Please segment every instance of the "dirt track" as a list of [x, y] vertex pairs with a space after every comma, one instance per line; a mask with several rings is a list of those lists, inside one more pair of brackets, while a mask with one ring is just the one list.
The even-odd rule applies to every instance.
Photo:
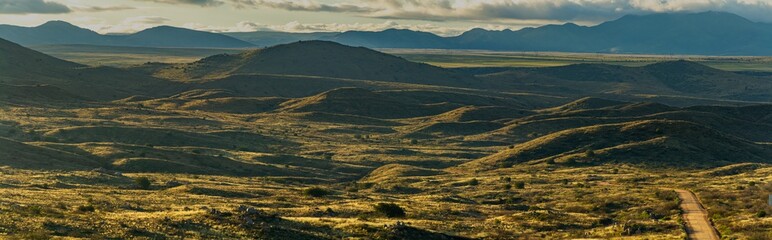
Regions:
[[688, 239], [697, 240], [720, 240], [720, 239], [716, 231], [710, 223], [708, 219], [708, 214], [697, 198], [691, 191], [685, 190], [675, 189], [682, 201], [680, 206], [683, 210], [683, 219], [685, 220], [687, 229]]

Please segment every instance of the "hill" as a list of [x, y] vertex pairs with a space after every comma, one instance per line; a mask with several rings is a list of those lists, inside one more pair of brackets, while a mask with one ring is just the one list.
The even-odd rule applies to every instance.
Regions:
[[433, 49], [443, 49], [452, 48], [452, 45], [444, 38], [431, 33], [414, 31], [403, 29], [390, 29], [377, 32], [355, 31], [349, 31], [335, 35], [321, 38], [323, 40], [328, 40], [351, 46], [362, 46], [370, 48], [410, 48]]
[[154, 47], [191, 48], [245, 48], [255, 46], [247, 42], [221, 34], [167, 26], [161, 26], [148, 29], [132, 34], [120, 35], [103, 35], [90, 30], [78, 27], [64, 21], [51, 21], [39, 26], [33, 27], [23, 27], [8, 25], [0, 25], [0, 37], [25, 46], [42, 45], [54, 45], [69, 44], [113, 46]]
[[768, 105], [758, 105], [742, 107], [699, 106], [695, 107], [679, 108], [650, 102], [634, 103], [622, 102], [593, 98], [584, 98], [556, 107], [546, 109], [509, 121], [505, 127], [472, 137], [471, 139], [501, 142], [519, 143], [556, 132], [577, 128], [606, 124], [616, 124], [634, 121], [653, 120], [663, 120], [686, 121], [704, 126], [745, 139], [758, 142], [765, 142], [772, 141], [772, 138], [763, 133], [772, 130], [772, 126], [768, 116], [772, 115], [772, 108]]
[[479, 169], [488, 169], [535, 161], [546, 161], [550, 159], [558, 163], [575, 164], [599, 164], [613, 162], [623, 162], [638, 165], [677, 167], [697, 167], [701, 168], [719, 166], [743, 162], [758, 162], [767, 163], [771, 160], [767, 158], [772, 151], [768, 146], [760, 145], [696, 124], [684, 121], [648, 120], [585, 127], [566, 130], [553, 133], [518, 145], [513, 148], [474, 161], [461, 166]]
[[340, 88], [309, 97], [287, 101], [281, 105], [279, 111], [288, 112], [320, 112], [355, 115], [370, 117], [391, 119], [433, 115], [447, 111], [456, 107], [454, 105], [446, 104], [422, 104], [404, 99], [398, 99], [390, 97], [386, 95], [358, 88]]
[[0, 25], [0, 38], [24, 45], [41, 45], [64, 44], [103, 44], [110, 41], [108, 38], [93, 31], [75, 26], [69, 23], [62, 21], [51, 21], [39, 26], [33, 27], [23, 27], [8, 25]]
[[227, 54], [212, 56], [190, 64], [163, 66], [155, 71], [157, 75], [173, 78], [194, 79], [216, 78], [231, 75], [264, 74], [316, 76], [339, 78], [439, 85], [448, 86], [473, 86], [477, 81], [472, 76], [420, 63], [414, 63], [398, 57], [359, 47], [351, 47], [332, 42], [322, 41], [308, 41], [276, 46], [264, 49], [248, 51], [240, 54], [231, 55]]
[[[169, 82], [133, 72], [121, 69], [106, 67], [89, 67], [55, 58], [2, 39], [0, 39], [0, 68], [4, 70], [0, 72], [0, 84], [19, 86], [27, 86], [46, 85], [50, 86], [49, 90], [56, 88], [68, 93], [61, 97], [75, 95], [94, 100], [117, 99], [141, 93], [153, 95], [161, 95], [174, 90], [175, 86]], [[29, 89], [25, 90], [42, 90], [42, 89]], [[109, 77], [110, 81], [104, 81]]]
[[251, 43], [257, 47], [267, 47], [301, 41], [319, 40], [339, 34], [336, 32], [324, 32], [302, 33], [281, 32], [271, 31], [257, 31], [255, 32], [242, 32], [222, 33], [222, 34], [233, 37], [240, 40]]
[[197, 31], [188, 29], [168, 26], [159, 26], [128, 35], [116, 37], [118, 45], [128, 46], [151, 47], [194, 48], [246, 48], [255, 46], [251, 44], [226, 35], [201, 31]]
[[[674, 95], [694, 96], [714, 99], [719, 98], [749, 101], [768, 102], [772, 101], [772, 82], [765, 78], [734, 73], [713, 68], [694, 62], [681, 60], [656, 63], [640, 67], [630, 67], [600, 64], [579, 64], [555, 67], [533, 68], [515, 68], [496, 73], [481, 75], [477, 77], [487, 80], [499, 82], [503, 81], [515, 83], [520, 86], [545, 86], [536, 90], [561, 95], [576, 93], [583, 95], [593, 93]], [[554, 86], [561, 86], [567, 88], [554, 88]]]
[[0, 155], [0, 165], [24, 169], [73, 170], [83, 170], [98, 167], [102, 165], [97, 158], [90, 158], [59, 150], [43, 147], [27, 144], [4, 138], [0, 138], [0, 151], [4, 153]]

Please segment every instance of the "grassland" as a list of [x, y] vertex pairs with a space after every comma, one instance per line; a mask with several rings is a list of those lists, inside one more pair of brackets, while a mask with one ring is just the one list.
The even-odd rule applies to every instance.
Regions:
[[[652, 55], [606, 54], [546, 52], [503, 52], [464, 50], [428, 50], [406, 49], [379, 49], [384, 52], [402, 57], [411, 61], [428, 63], [436, 66], [453, 68], [462, 67], [551, 67], [582, 63], [599, 63], [637, 67], [659, 62], [683, 59], [700, 63], [726, 71], [739, 71], [772, 72], [772, 58], [768, 57], [722, 56]], [[51, 45], [49, 46], [33, 46], [34, 49], [56, 57], [88, 65], [102, 65], [122, 67], [143, 64], [147, 62], [158, 62], [171, 63], [192, 62], [208, 56], [225, 53], [233, 54], [242, 51], [231, 49], [191, 49], [124, 47], [108, 47], [81, 45]]]
[[[723, 235], [742, 239], [762, 239], [771, 222], [769, 217], [758, 217], [759, 212], [770, 212], [762, 196], [771, 177], [769, 164], [736, 165], [715, 169], [691, 169], [653, 168], [637, 164], [572, 165], [563, 161], [538, 161], [490, 170], [454, 166], [511, 148], [506, 146], [479, 146], [454, 135], [412, 139], [407, 137], [428, 118], [377, 119], [334, 114], [335, 109], [326, 109], [327, 114], [285, 113], [233, 113], [179, 109], [164, 105], [154, 106], [146, 102], [122, 102], [74, 108], [3, 107], [0, 111], [4, 137], [34, 147], [71, 153], [97, 162], [51, 157], [70, 162], [71, 170], [53, 166], [47, 171], [21, 166], [0, 168], [0, 214], [0, 231], [10, 238], [43, 239], [54, 237], [94, 238], [175, 238], [360, 239], [445, 239], [450, 236], [485, 239], [508, 239], [543, 238], [684, 239], [677, 197], [669, 188], [691, 189], [702, 197]], [[430, 117], [436, 121], [495, 119], [521, 116], [479, 113], [466, 109]], [[406, 216], [390, 218], [374, 210], [375, 203], [394, 203], [403, 208]], [[566, 111], [585, 115], [584, 108], [605, 106], [574, 103], [542, 112], [559, 111], [560, 116], [569, 117]], [[314, 96], [294, 102], [322, 105], [327, 97]], [[148, 178], [151, 184], [146, 188], [139, 186], [135, 179]], [[0, 157], [0, 162], [19, 161]], [[539, 134], [513, 134], [537, 137]], [[309, 189], [319, 189], [318, 193], [309, 193]], [[537, 114], [523, 110], [524, 115]]]
[[[469, 79], [483, 86], [484, 79], [360, 49], [347, 54], [371, 57], [357, 60], [330, 58], [330, 51], [341, 57], [352, 49], [338, 44], [306, 42], [306, 47], [330, 49], [306, 52], [303, 44], [276, 48], [268, 52], [252, 51], [236, 55], [218, 55], [195, 63], [151, 64], [130, 68], [92, 68], [61, 61], [9, 44], [2, 49], [15, 58], [0, 58], [0, 65], [16, 71], [0, 73], [0, 233], [0, 238], [20, 239], [83, 238], [106, 239], [656, 239], [684, 239], [686, 235], [675, 189], [692, 190], [704, 203], [715, 226], [726, 239], [770, 239], [772, 208], [765, 203], [772, 188], [772, 117], [772, 106], [755, 101], [721, 106], [672, 106], [649, 102], [632, 102], [531, 91], [529, 79], [513, 82], [512, 92], [465, 86]], [[704, 84], [707, 75], [733, 79], [740, 74], [726, 73], [683, 61], [652, 66], [667, 68], [652, 74], [698, 82], [694, 86], [726, 91], [727, 85]], [[579, 65], [583, 78], [573, 82], [592, 90], [605, 83], [616, 84], [617, 78], [586, 73], [621, 71], [624, 79], [643, 70], [617, 67]], [[544, 73], [544, 85], [568, 83]], [[106, 60], [121, 54], [134, 54], [137, 48], [114, 54], [103, 48]], [[178, 52], [149, 50], [142, 58]], [[686, 94], [664, 86], [655, 93]], [[424, 79], [435, 76], [457, 80], [449, 83]], [[642, 87], [662, 82], [652, 76]], [[318, 63], [301, 69], [291, 63]], [[576, 74], [556, 70], [555, 76]], [[28, 67], [37, 62], [49, 68]], [[764, 79], [744, 79], [755, 84]]]
[[423, 62], [438, 66], [451, 68], [464, 67], [550, 67], [584, 63], [597, 63], [637, 67], [664, 61], [687, 60], [700, 63], [726, 71], [754, 71], [767, 72], [772, 71], [772, 58], [766, 57], [718, 56], [661, 55], [602, 54], [582, 53], [538, 52], [504, 52], [461, 50], [421, 50], [399, 49], [383, 49], [384, 52], [400, 56], [412, 61]]

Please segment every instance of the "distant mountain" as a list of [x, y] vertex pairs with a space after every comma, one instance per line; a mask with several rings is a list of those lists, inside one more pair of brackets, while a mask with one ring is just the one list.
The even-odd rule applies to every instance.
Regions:
[[220, 34], [166, 26], [159, 26], [128, 35], [116, 37], [120, 45], [131, 46], [154, 47], [174, 47], [197, 48], [240, 48], [255, 47], [251, 44], [232, 37]]
[[161, 26], [148, 29], [133, 34], [121, 35], [102, 35], [90, 30], [81, 28], [62, 21], [52, 21], [36, 27], [23, 27], [7, 25], [0, 25], [0, 37], [25, 46], [40, 45], [79, 44], [114, 46], [157, 47], [163, 47], [212, 48], [245, 48], [255, 46], [250, 43], [220, 34], [166, 26]]
[[662, 13], [639, 16], [631, 15], [590, 27], [581, 26], [571, 23], [522, 29], [517, 31], [508, 30], [496, 31], [481, 29], [473, 29], [455, 37], [442, 37], [431, 33], [400, 29], [390, 29], [376, 32], [354, 31], [339, 33], [294, 33], [272, 32], [213, 33], [163, 26], [127, 35], [101, 35], [89, 30], [80, 28], [65, 22], [55, 21], [31, 28], [5, 25], [0, 25], [0, 37], [25, 45], [79, 44], [119, 46], [224, 48], [264, 47], [301, 41], [318, 40], [332, 41], [348, 45], [375, 48], [456, 49], [471, 49], [505, 51], [548, 51], [661, 54], [732, 55], [772, 55], [772, 24], [754, 22], [734, 14], [721, 12], [704, 12], [700, 13]]
[[370, 48], [409, 48], [432, 49], [437, 49], [454, 48], [454, 44], [446, 39], [431, 33], [399, 29], [390, 29], [378, 32], [350, 31], [321, 39], [336, 42], [352, 46], [362, 46]]
[[479, 87], [479, 83], [473, 76], [421, 63], [410, 62], [402, 58], [361, 47], [352, 47], [326, 41], [305, 41], [244, 52], [240, 54], [230, 55], [226, 54], [212, 56], [190, 64], [162, 65], [157, 69], [153, 70], [156, 76], [180, 79], [195, 79], [218, 78], [234, 75], [263, 74], [284, 75], [297, 75], [394, 82], [451, 86]]
[[0, 37], [9, 41], [24, 45], [40, 45], [63, 44], [102, 44], [111, 40], [93, 31], [75, 26], [69, 23], [61, 21], [51, 21], [36, 27], [23, 27], [8, 25], [0, 25]]
[[581, 26], [571, 23], [560, 25], [548, 25], [536, 28], [527, 28], [516, 31], [509, 30], [495, 31], [480, 29], [474, 29], [454, 37], [442, 37], [429, 33], [404, 30], [389, 30], [378, 32], [346, 32], [325, 39], [350, 45], [377, 48], [409, 48], [472, 49], [506, 51], [554, 51], [577, 52], [630, 53], [665, 54], [736, 55], [772, 55], [772, 24], [753, 22], [734, 14], [719, 12], [704, 12], [702, 13], [665, 13], [640, 16], [630, 15], [592, 27]]
[[294, 42], [324, 39], [341, 33], [337, 32], [325, 32], [303, 33], [277, 32], [273, 31], [257, 31], [255, 32], [244, 32], [222, 33], [222, 34], [236, 38], [240, 40], [248, 42], [258, 47], [267, 47]]
[[665, 13], [640, 16], [630, 15], [592, 27], [584, 27], [573, 24], [549, 25], [537, 28], [528, 28], [517, 31], [489, 31], [476, 29], [450, 39], [460, 48], [498, 50], [594, 52], [672, 54], [742, 55], [772, 55], [772, 47], [768, 44], [772, 39], [772, 24], [752, 22], [734, 14], [719, 12], [704, 12], [702, 13]]

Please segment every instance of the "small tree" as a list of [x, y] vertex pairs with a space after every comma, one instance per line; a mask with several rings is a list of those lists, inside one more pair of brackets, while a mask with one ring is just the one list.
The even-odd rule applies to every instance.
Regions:
[[135, 183], [139, 189], [148, 190], [150, 189], [151, 185], [151, 181], [146, 177], [140, 177], [135, 179]]
[[375, 211], [384, 215], [389, 218], [399, 218], [404, 217], [407, 215], [406, 214], [403, 208], [402, 209], [399, 205], [392, 203], [379, 203], [374, 206]]

